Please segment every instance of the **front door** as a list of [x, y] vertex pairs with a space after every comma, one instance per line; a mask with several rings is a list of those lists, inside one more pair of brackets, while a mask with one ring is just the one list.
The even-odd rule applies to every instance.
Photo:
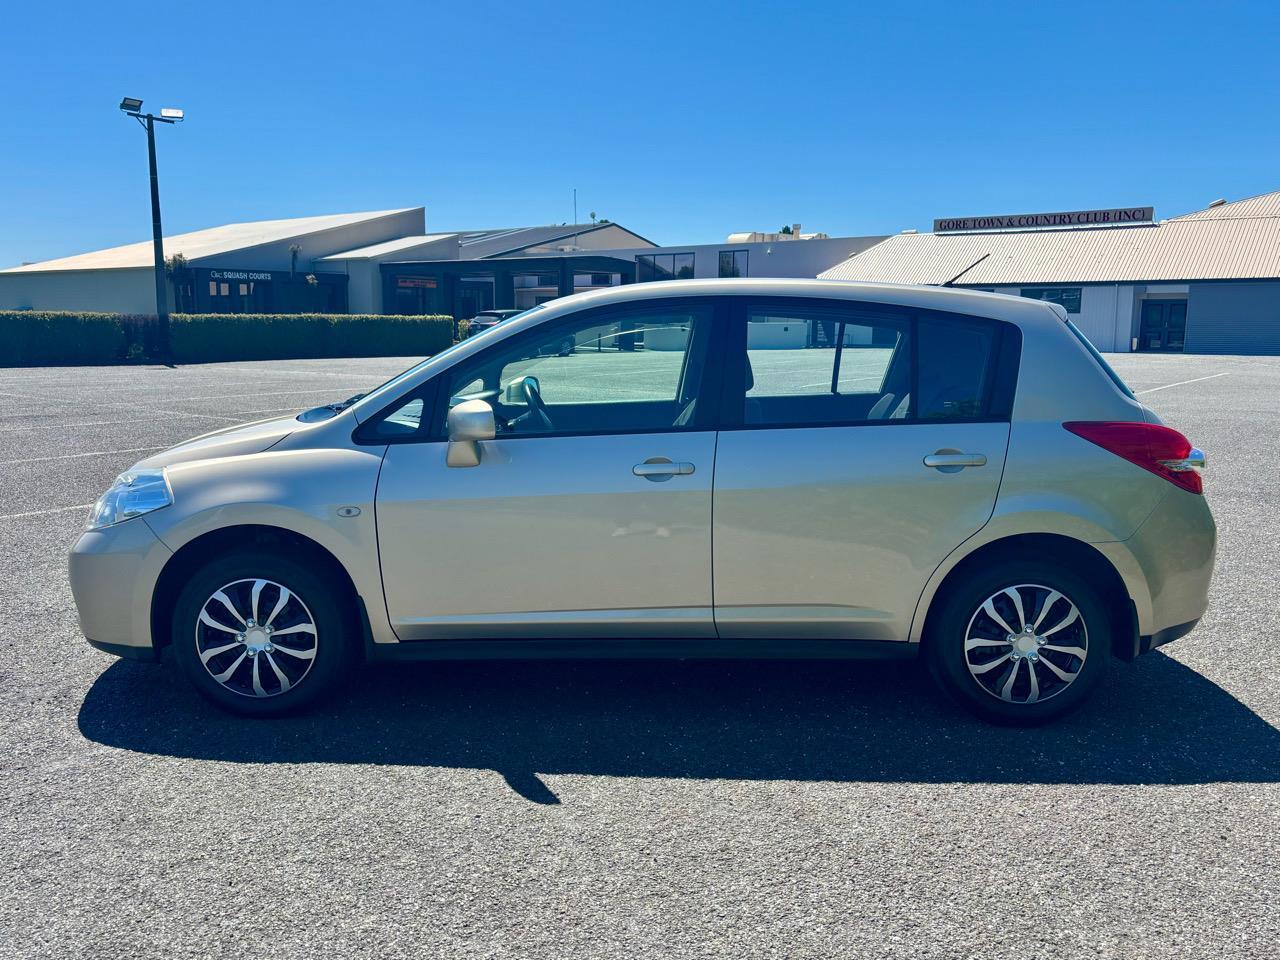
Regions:
[[1142, 302], [1139, 350], [1147, 351], [1182, 352], [1184, 347], [1187, 312], [1187, 300], [1146, 300]]
[[[986, 523], [994, 507], [1008, 441], [1008, 396], [995, 389], [1001, 337], [1018, 335], [991, 321], [850, 305], [819, 307], [755, 300], [729, 329], [745, 337], [726, 364], [722, 430], [717, 449], [714, 519], [714, 581], [718, 635], [723, 638], [759, 637], [905, 640], [926, 579], [947, 554]], [[732, 384], [737, 369], [746, 379]]]
[[485, 277], [462, 277], [456, 282], [454, 312], [455, 320], [469, 320], [475, 317], [478, 312], [493, 309], [495, 304], [494, 279]]
[[[637, 309], [599, 308], [511, 337], [441, 374], [434, 400], [408, 398], [405, 412], [387, 417], [388, 430], [415, 430], [413, 439], [389, 445], [377, 490], [377, 524], [386, 602], [392, 624], [401, 640], [560, 637], [714, 637], [711, 591], [711, 492], [715, 451], [714, 410], [700, 399], [715, 323], [710, 301], [670, 301]], [[481, 443], [481, 463], [473, 468], [447, 466], [444, 421], [449, 407], [467, 399], [485, 399], [494, 409], [499, 436]]]

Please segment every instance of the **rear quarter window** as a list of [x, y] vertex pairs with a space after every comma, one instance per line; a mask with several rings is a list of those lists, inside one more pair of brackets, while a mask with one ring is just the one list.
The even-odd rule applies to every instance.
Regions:
[[1128, 386], [1110, 366], [1101, 354], [1081, 331], [1069, 320], [1064, 321], [1067, 328], [1081, 343], [1097, 364], [1122, 393], [1130, 399], [1137, 399]]

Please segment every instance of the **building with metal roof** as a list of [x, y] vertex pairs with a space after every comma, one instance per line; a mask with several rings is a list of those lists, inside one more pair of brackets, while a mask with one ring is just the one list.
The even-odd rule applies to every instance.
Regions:
[[[323, 261], [330, 254], [425, 232], [425, 210], [420, 207], [230, 224], [164, 238], [165, 257], [180, 256], [184, 260], [171, 275], [169, 296], [172, 309], [205, 312], [345, 312], [347, 308], [347, 278], [342, 272], [325, 268]], [[152, 241], [143, 242], [0, 270], [0, 309], [63, 310], [152, 314], [156, 313]]]
[[[1157, 222], [1129, 222], [1108, 226], [1068, 226], [1045, 229], [987, 229], [894, 235], [822, 273], [822, 278], [969, 287], [1057, 301], [1065, 306], [1072, 319], [1101, 351], [1164, 350], [1210, 353], [1280, 353], [1280, 191], [1231, 203], [1217, 201], [1200, 211]], [[1081, 213], [937, 222], [940, 226], [1024, 222], [1033, 217], [1075, 217], [1082, 222], [1099, 222]]]
[[[229, 224], [164, 238], [164, 255], [182, 259], [170, 273], [170, 305], [179, 312], [383, 312], [380, 264], [397, 260], [464, 260], [511, 256], [565, 255], [610, 247], [652, 247], [653, 243], [619, 225], [608, 222], [426, 233], [424, 207]], [[79, 310], [148, 314], [155, 311], [152, 243], [148, 241], [0, 270], [0, 309]]]
[[[724, 244], [663, 247], [614, 222], [427, 232], [423, 206], [393, 210], [231, 224], [164, 238], [164, 255], [183, 258], [169, 273], [169, 303], [176, 312], [256, 312], [445, 313], [465, 320], [483, 309], [526, 307], [575, 292], [624, 283], [693, 277], [812, 277], [884, 238], [799, 235], [799, 225], [783, 239], [756, 240], [767, 235], [734, 235]], [[148, 241], [0, 271], [0, 309], [79, 310], [145, 314], [155, 313], [152, 243]]]

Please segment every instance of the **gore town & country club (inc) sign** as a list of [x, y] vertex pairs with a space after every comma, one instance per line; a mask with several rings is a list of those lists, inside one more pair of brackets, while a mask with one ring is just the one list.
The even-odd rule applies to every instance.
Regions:
[[1080, 226], [1104, 226], [1151, 222], [1154, 216], [1154, 207], [1133, 207], [1108, 209], [959, 218], [934, 219], [933, 224], [934, 232], [942, 232]]

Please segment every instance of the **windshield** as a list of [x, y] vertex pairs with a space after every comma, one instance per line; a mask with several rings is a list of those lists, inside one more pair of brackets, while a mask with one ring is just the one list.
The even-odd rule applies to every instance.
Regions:
[[1121, 391], [1124, 395], [1131, 399], [1137, 400], [1131, 390], [1110, 366], [1101, 354], [1088, 339], [1070, 320], [1065, 320], [1066, 326], [1085, 347], [1094, 359], [1112, 381]]
[[[387, 394], [391, 392], [400, 384], [409, 379], [428, 363], [447, 356], [469, 341], [465, 340], [458, 342], [438, 353], [426, 358], [364, 394], [360, 397], [359, 402], [385, 400]], [[508, 320], [514, 320], [544, 309], [545, 305], [541, 304], [511, 316]]]

